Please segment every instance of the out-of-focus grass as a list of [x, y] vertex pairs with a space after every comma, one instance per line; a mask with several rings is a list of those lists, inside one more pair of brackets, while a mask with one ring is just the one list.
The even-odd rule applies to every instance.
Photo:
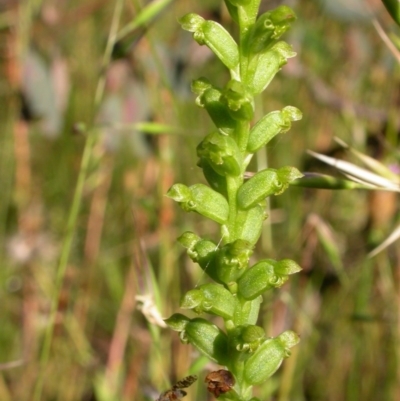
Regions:
[[[68, 263], [58, 301], [53, 299], [56, 271], [87, 134], [72, 129], [79, 121], [93, 127], [95, 94], [115, 2], [95, 1], [58, 2], [49, 0], [30, 19], [29, 42], [48, 62], [60, 53], [66, 62], [71, 84], [62, 132], [55, 140], [43, 137], [39, 121], [23, 123], [19, 118], [21, 80], [14, 74], [21, 67], [16, 44], [28, 41], [21, 30], [2, 30], [1, 34], [8, 46], [3, 49], [1, 90], [0, 183], [1, 302], [0, 325], [0, 400], [30, 400], [40, 373], [45, 378], [41, 400], [152, 400], [173, 381], [202, 368], [203, 364], [191, 347], [180, 344], [177, 335], [157, 325], [157, 309], [163, 318], [177, 310], [181, 294], [205, 278], [175, 243], [175, 238], [187, 228], [218, 241], [215, 227], [177, 209], [164, 195], [173, 182], [195, 183], [202, 179], [196, 165], [195, 148], [201, 136], [213, 127], [204, 112], [194, 107], [194, 97], [188, 92], [189, 80], [204, 74], [222, 85], [226, 79], [216, 60], [208, 58], [177, 25], [176, 18], [191, 10], [209, 15], [220, 7], [220, 2], [175, 1], [142, 32], [125, 57], [131, 72], [147, 88], [148, 120], [180, 129], [175, 132], [147, 137], [150, 152], [145, 156], [134, 154], [126, 144], [112, 151], [103, 147], [101, 139], [94, 147]], [[396, 245], [370, 261], [365, 257], [370, 249], [393, 227], [397, 211], [395, 194], [383, 201], [363, 192], [330, 192], [294, 188], [271, 201], [271, 226], [257, 252], [260, 257], [293, 258], [305, 269], [282, 290], [267, 295], [260, 322], [271, 336], [291, 326], [301, 333], [302, 341], [277, 375], [259, 392], [260, 400], [396, 400], [399, 396], [399, 326], [398, 249]], [[266, 112], [291, 104], [302, 109], [305, 118], [268, 147], [268, 163], [272, 166], [294, 165], [304, 170], [322, 171], [327, 168], [311, 162], [305, 155], [306, 148], [331, 153], [334, 134], [377, 157], [367, 145], [369, 132], [383, 139], [385, 120], [397, 109], [396, 94], [399, 83], [395, 63], [368, 21], [344, 22], [325, 13], [318, 2], [302, 0], [294, 5], [300, 19], [289, 39], [300, 55], [281, 71], [259, 103]], [[48, 363], [41, 368], [39, 362], [51, 304], [55, 300], [58, 304]], [[145, 3], [124, 3], [121, 26], [131, 21]], [[207, 399], [200, 374], [200, 382], [191, 389], [187, 399]], [[17, 9], [4, 15], [11, 26], [19, 19]], [[390, 157], [390, 148], [384, 148], [379, 157]], [[347, 280], [338, 275], [337, 267], [342, 266]], [[384, 13], [380, 18], [392, 30]], [[267, 160], [260, 154], [259, 165]]]

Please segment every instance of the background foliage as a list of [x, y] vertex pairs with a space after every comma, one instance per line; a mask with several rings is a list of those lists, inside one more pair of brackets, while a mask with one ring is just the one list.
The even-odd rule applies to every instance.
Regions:
[[[200, 373], [200, 381], [190, 389], [188, 399], [204, 400], [208, 397], [202, 384], [206, 362], [179, 341], [176, 334], [162, 327], [162, 319], [178, 309], [180, 294], [205, 279], [200, 268], [193, 266], [174, 239], [186, 229], [218, 239], [216, 227], [180, 210], [164, 196], [173, 182], [195, 183], [202, 179], [195, 162], [195, 146], [212, 125], [204, 111], [197, 109], [189, 89], [190, 80], [205, 75], [222, 84], [228, 77], [216, 59], [179, 29], [176, 19], [189, 11], [230, 24], [220, 1], [177, 0], [153, 2], [159, 7], [140, 14], [146, 2], [90, 0], [80, 1], [28, 1], [20, 5], [11, 1], [0, 1], [1, 55], [0, 106], [0, 263], [0, 400], [18, 400], [37, 398], [38, 380], [43, 380], [42, 400], [152, 400], [171, 383], [190, 373]], [[395, 244], [371, 260], [366, 254], [396, 226], [398, 199], [393, 193], [339, 192], [294, 188], [272, 200], [270, 213], [256, 257], [293, 258], [305, 269], [287, 285], [264, 300], [261, 323], [272, 336], [292, 326], [303, 339], [278, 373], [256, 395], [264, 400], [399, 400], [399, 246]], [[302, 110], [304, 118], [257, 156], [254, 171], [270, 163], [275, 166], [294, 165], [302, 171], [329, 171], [306, 155], [306, 148], [347, 159], [332, 139], [336, 136], [389, 165], [398, 166], [399, 65], [376, 32], [364, 2], [291, 0], [299, 19], [287, 39], [298, 52], [258, 101], [266, 113], [290, 104]], [[86, 138], [97, 140], [91, 150], [75, 227], [69, 224]], [[135, 20], [138, 26], [117, 42], [105, 68], [104, 54], [115, 19], [120, 29]], [[380, 2], [370, 2], [370, 8], [387, 33], [398, 40], [399, 32]], [[43, 356], [52, 315], [52, 305], [56, 305], [48, 359]], [[72, 239], [64, 276], [59, 260], [65, 249], [66, 238]], [[264, 0], [265, 9], [274, 7], [280, 2]], [[102, 83], [106, 83], [101, 101], [96, 94]]]

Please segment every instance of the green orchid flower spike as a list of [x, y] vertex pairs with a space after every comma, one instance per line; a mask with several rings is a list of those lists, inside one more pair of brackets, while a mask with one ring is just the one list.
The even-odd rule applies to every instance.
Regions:
[[[254, 96], [264, 91], [276, 74], [295, 53], [290, 45], [280, 39], [296, 18], [295, 13], [288, 6], [282, 6], [258, 16], [260, 0], [224, 0], [230, 16], [238, 25], [239, 36], [237, 40], [220, 24], [193, 13], [183, 16], [180, 20], [183, 29], [192, 33], [195, 41], [210, 48], [229, 71], [231, 77], [224, 87], [217, 87], [205, 77], [192, 82], [192, 91], [197, 95], [196, 104], [207, 112], [215, 127], [197, 146], [198, 165], [202, 170], [208, 185], [196, 184], [190, 186], [174, 184], [166, 194], [188, 212], [196, 212], [220, 225], [222, 241], [217, 243], [187, 231], [177, 239], [187, 250], [189, 257], [200, 267], [211, 282], [204, 283], [187, 292], [181, 300], [181, 308], [202, 316], [193, 318], [177, 313], [165, 321], [169, 327], [178, 332], [182, 341], [191, 344], [201, 353], [225, 368], [210, 376], [208, 390], [225, 401], [256, 401], [252, 393], [254, 385], [261, 385], [278, 369], [284, 359], [290, 356], [290, 349], [299, 342], [299, 336], [290, 329], [271, 339], [257, 323], [263, 294], [280, 287], [294, 274], [302, 270], [294, 261], [287, 259], [278, 260], [264, 259], [254, 263], [249, 260], [260, 237], [263, 223], [267, 216], [265, 210], [266, 198], [280, 194], [303, 175], [295, 168], [288, 165], [265, 169], [254, 174], [249, 179], [246, 169], [255, 153], [267, 145], [272, 138], [289, 130], [292, 123], [301, 119], [301, 113], [294, 105], [271, 111], [257, 121], [253, 121], [255, 114]], [[219, 374], [227, 369], [233, 379], [225, 383]], [[214, 322], [210, 315], [219, 317], [218, 326]]]

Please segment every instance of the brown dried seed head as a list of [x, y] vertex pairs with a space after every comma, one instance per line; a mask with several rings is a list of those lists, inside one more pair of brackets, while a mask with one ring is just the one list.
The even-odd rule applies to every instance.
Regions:
[[217, 371], [211, 372], [206, 376], [205, 381], [207, 384], [207, 388], [209, 392], [211, 392], [218, 399], [219, 395], [227, 392], [231, 390], [235, 383], [234, 377], [230, 371], [221, 369]]
[[173, 387], [173, 389], [184, 388], [186, 388], [193, 384], [197, 379], [197, 376], [193, 375], [190, 375], [177, 382]]
[[180, 389], [185, 388], [186, 388], [193, 384], [197, 379], [197, 376], [193, 375], [190, 375], [177, 382], [172, 388], [164, 392], [158, 397], [156, 401], [180, 401], [183, 397], [187, 395], [188, 394], [184, 391]]

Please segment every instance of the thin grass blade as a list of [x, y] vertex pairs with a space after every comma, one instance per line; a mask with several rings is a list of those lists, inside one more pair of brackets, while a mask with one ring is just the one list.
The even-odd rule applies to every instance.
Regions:
[[161, 13], [168, 5], [175, 0], [155, 0], [149, 4], [141, 10], [138, 14], [135, 19], [133, 19], [130, 23], [126, 25], [119, 31], [117, 35], [116, 40], [120, 40], [121, 39], [136, 29], [142, 26], [147, 24]]
[[382, 243], [368, 254], [367, 257], [372, 258], [385, 249], [390, 245], [400, 238], [400, 226], [398, 226]]
[[335, 140], [339, 145], [348, 150], [364, 164], [364, 165], [375, 173], [383, 177], [388, 179], [393, 182], [399, 184], [400, 180], [399, 176], [391, 171], [389, 168], [379, 161], [373, 158], [358, 151], [346, 143], [341, 139], [335, 136]]
[[337, 169], [343, 173], [355, 178], [365, 184], [369, 184], [376, 185], [379, 189], [400, 192], [400, 188], [399, 185], [385, 178], [380, 176], [360, 167], [355, 165], [352, 163], [334, 158], [321, 154], [311, 151], [307, 151], [310, 155]]

